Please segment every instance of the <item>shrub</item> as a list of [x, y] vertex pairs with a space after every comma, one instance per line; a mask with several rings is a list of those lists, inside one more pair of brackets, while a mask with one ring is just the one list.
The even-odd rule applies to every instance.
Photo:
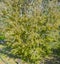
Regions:
[[[26, 61], [27, 60], [28, 62], [36, 64], [36, 63], [39, 64], [38, 61], [39, 61], [43, 58], [50, 54], [51, 53], [52, 53], [51, 49], [57, 46], [59, 42], [58, 43], [59, 34], [59, 30], [58, 28], [60, 24], [59, 19], [60, 21], [59, 16], [59, 10], [56, 8], [59, 6], [53, 5], [53, 7], [50, 7], [48, 4], [48, 6], [45, 10], [44, 8], [44, 12], [41, 8], [41, 10], [37, 9], [36, 11], [35, 7], [34, 10], [30, 11], [34, 13], [33, 14], [28, 16], [28, 13], [27, 13], [30, 6], [28, 4], [28, 8], [26, 10], [27, 5], [25, 4], [24, 3], [24, 1], [20, 0], [21, 1], [19, 4], [18, 0], [12, 0], [14, 1], [10, 0], [6, 0], [3, 2], [6, 8], [3, 8], [1, 11], [2, 15], [1, 16], [2, 20], [7, 23], [7, 25], [4, 31], [5, 37], [7, 41], [6, 45], [8, 45], [6, 46], [11, 48], [10, 54], [11, 53], [17, 56], [18, 57], [19, 57]], [[34, 2], [34, 6], [32, 4], [32, 8], [37, 5], [35, 4], [37, 3], [41, 3], [42, 1], [40, 2], [39, 0], [36, 2]], [[24, 13], [22, 15], [20, 12], [23, 7], [25, 7], [26, 11], [24, 10], [23, 9]], [[24, 5], [26, 6], [22, 6], [23, 3]], [[22, 1], [22, 4], [21, 3]]]

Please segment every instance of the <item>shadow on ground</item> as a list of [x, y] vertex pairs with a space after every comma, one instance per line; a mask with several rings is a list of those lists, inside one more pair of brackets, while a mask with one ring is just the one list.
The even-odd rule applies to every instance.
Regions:
[[60, 48], [58, 48], [56, 49], [51, 50], [54, 52], [49, 56], [49, 60], [48, 58], [44, 60], [44, 62], [40, 64], [60, 64]]
[[50, 59], [45, 59], [45, 60], [44, 64], [60, 64], [60, 57], [56, 56], [52, 56], [54, 57]]

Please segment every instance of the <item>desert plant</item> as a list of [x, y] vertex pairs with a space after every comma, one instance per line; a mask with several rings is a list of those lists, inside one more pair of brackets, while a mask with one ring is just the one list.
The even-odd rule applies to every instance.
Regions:
[[[42, 0], [41, 1], [39, 0], [37, 2], [37, 0], [33, 2], [34, 3], [30, 6], [27, 2], [26, 4], [24, 0], [4, 0], [3, 4], [4, 4], [5, 7], [2, 9], [1, 8], [1, 13], [0, 17], [2, 18], [2, 22], [3, 20], [6, 24], [6, 28], [5, 26], [4, 31], [5, 37], [7, 42], [6, 43], [7, 47], [10, 47], [11, 49], [10, 53], [11, 53], [17, 56], [18, 57], [19, 57], [26, 61], [27, 60], [28, 62], [36, 64], [36, 63], [39, 64], [39, 61], [43, 58], [50, 54], [51, 53], [52, 53], [51, 49], [57, 46], [59, 42], [58, 43], [59, 34], [59, 30], [58, 28], [60, 24], [59, 20], [60, 21], [59, 17], [60, 18], [59, 14], [60, 16], [60, 13], [58, 7], [56, 4], [55, 0], [52, 1], [53, 4], [52, 7], [50, 6], [51, 2], [49, 0], [48, 4], [49, 3], [45, 8], [47, 9], [45, 9], [40, 8], [42, 9], [36, 8], [40, 6], [39, 4], [37, 7], [37, 3], [42, 4]], [[26, 14], [27, 11], [30, 12], [29, 9], [30, 9], [33, 14], [29, 14], [29, 16], [27, 12]], [[26, 10], [22, 10], [22, 9], [24, 6]], [[21, 11], [24, 12], [22, 16], [22, 13], [20, 13]]]

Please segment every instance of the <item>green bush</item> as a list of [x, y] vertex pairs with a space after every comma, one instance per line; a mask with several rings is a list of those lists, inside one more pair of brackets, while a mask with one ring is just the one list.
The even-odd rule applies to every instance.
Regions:
[[[44, 11], [42, 10], [39, 11], [39, 9], [37, 10], [34, 9], [34, 11], [31, 11], [34, 13], [30, 16], [28, 16], [28, 15], [24, 10], [22, 10], [26, 13], [22, 14], [22, 16], [20, 16], [21, 14], [20, 15], [20, 11], [22, 7], [21, 5], [25, 3], [23, 2], [22, 1], [23, 0], [19, 0], [21, 1], [20, 3], [22, 2], [23, 3], [18, 5], [19, 1], [18, 3], [18, 0], [14, 1], [16, 0], [11, 1], [11, 0], [6, 1], [6, 0], [4, 1], [4, 5], [6, 6], [6, 9], [3, 8], [1, 11], [2, 15], [1, 14], [2, 21], [6, 22], [7, 24], [7, 26], [6, 26], [4, 31], [5, 37], [7, 41], [6, 45], [8, 45], [6, 46], [11, 48], [10, 54], [11, 53], [17, 56], [18, 57], [22, 58], [22, 59], [31, 63], [37, 64], [35, 63], [39, 64], [38, 62], [43, 58], [50, 54], [51, 53], [53, 52], [51, 51], [53, 47], [54, 48], [57, 47], [59, 43], [58, 39], [59, 37], [59, 29], [58, 29], [60, 25], [60, 15], [59, 17], [60, 13], [58, 7], [59, 6], [54, 5], [51, 7], [48, 6], [45, 11], [45, 8]], [[37, 3], [40, 3], [38, 2], [42, 3], [42, 0], [41, 2], [38, 0]], [[34, 5], [34, 6], [32, 5], [33, 8], [35, 6], [35, 2]], [[28, 4], [28, 8], [30, 7]], [[26, 11], [28, 11], [27, 9]], [[27, 8], [27, 5], [26, 6]]]

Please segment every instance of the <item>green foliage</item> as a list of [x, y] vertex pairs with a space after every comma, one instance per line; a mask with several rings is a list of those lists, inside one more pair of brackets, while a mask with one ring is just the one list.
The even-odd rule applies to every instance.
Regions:
[[0, 36], [0, 40], [4, 40], [6, 38], [4, 36]]
[[[21, 9], [23, 6], [20, 5], [18, 0], [13, 0], [13, 1], [11, 0], [7, 1], [9, 0], [5, 0], [4, 3], [4, 4], [6, 8], [5, 10], [4, 7], [1, 11], [2, 15], [0, 15], [2, 19], [6, 24], [7, 22], [7, 24], [4, 30], [3, 29], [5, 36], [5, 37], [7, 41], [6, 45], [11, 48], [10, 54], [11, 53], [23, 59], [24, 60], [29, 62], [32, 63], [37, 64], [35, 63], [39, 64], [39, 61], [43, 58], [50, 54], [51, 53], [52, 53], [51, 49], [52, 49], [58, 46], [58, 45], [60, 41], [57, 39], [60, 38], [59, 34], [60, 18], [60, 13], [57, 5], [55, 5], [56, 3], [51, 7], [52, 6], [49, 6], [51, 3], [49, 3], [48, 7], [48, 9], [47, 7], [45, 11], [45, 8], [43, 12], [42, 8], [40, 11], [39, 8], [36, 10], [35, 7], [33, 11], [30, 11], [34, 13], [33, 14], [28, 16], [28, 14], [29, 13], [24, 13], [21, 17], [21, 12], [20, 14]], [[34, 3], [34, 6], [32, 4], [32, 6], [31, 10], [37, 3], [42, 3], [42, 0], [41, 2], [38, 0], [38, 1]], [[30, 8], [29, 4], [28, 7], [26, 4], [26, 7]], [[20, 0], [22, 3], [23, 5], [23, 0]], [[28, 12], [28, 10], [26, 10], [26, 12]], [[21, 6], [21, 8], [19, 7]], [[25, 12], [25, 10], [23, 11]]]

